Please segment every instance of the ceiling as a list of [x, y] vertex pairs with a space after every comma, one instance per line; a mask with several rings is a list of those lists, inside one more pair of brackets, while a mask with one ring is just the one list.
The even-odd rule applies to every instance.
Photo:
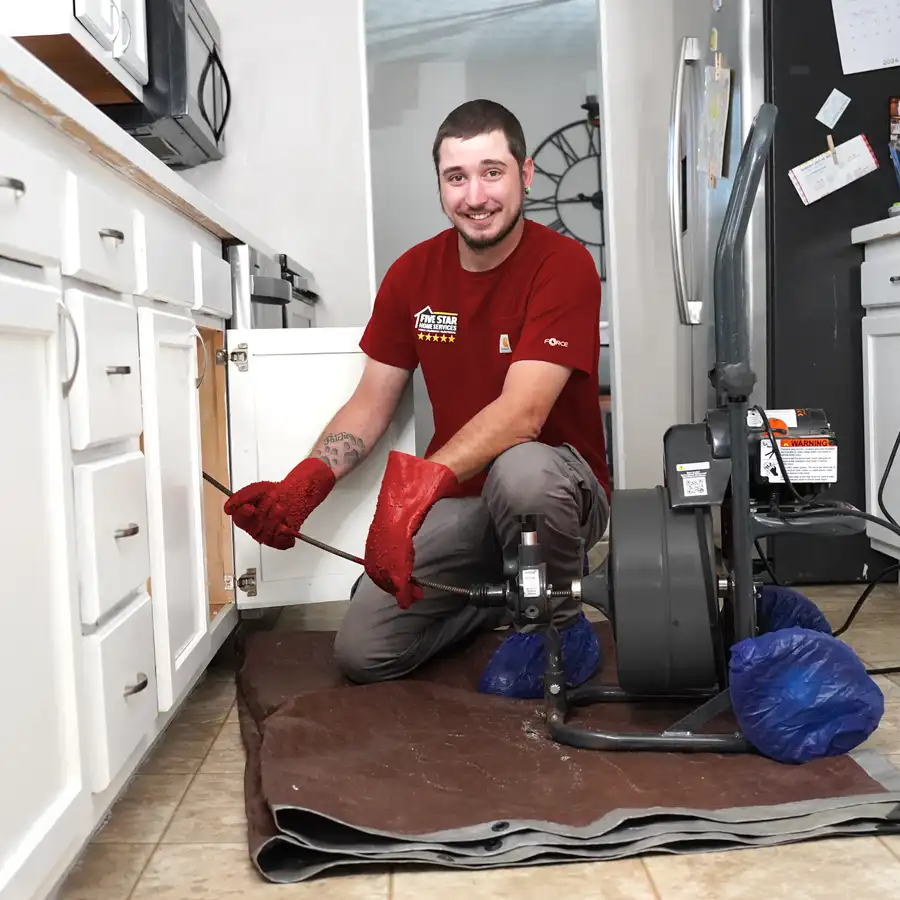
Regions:
[[432, 59], [483, 60], [507, 56], [553, 56], [588, 55], [596, 52], [597, 0], [364, 0], [369, 63], [414, 59], [422, 61]]

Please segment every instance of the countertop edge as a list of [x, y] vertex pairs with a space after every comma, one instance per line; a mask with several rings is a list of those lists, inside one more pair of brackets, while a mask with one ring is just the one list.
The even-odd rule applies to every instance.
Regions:
[[108, 118], [102, 112], [12, 38], [0, 35], [0, 92], [41, 118], [136, 185], [169, 205], [222, 239], [236, 239], [275, 259], [276, 253], [268, 244], [242, 227], [235, 220]]
[[900, 236], [900, 216], [887, 218], [851, 229], [851, 243], [856, 244], [866, 243], [881, 239]]

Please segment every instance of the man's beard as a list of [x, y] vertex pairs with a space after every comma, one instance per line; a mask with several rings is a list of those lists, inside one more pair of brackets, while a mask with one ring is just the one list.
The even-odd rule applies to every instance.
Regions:
[[456, 229], [469, 248], [476, 251], [481, 251], [489, 249], [501, 243], [513, 231], [522, 215], [522, 206], [520, 205], [508, 225], [494, 236], [485, 238], [473, 238], [462, 229], [458, 227]]

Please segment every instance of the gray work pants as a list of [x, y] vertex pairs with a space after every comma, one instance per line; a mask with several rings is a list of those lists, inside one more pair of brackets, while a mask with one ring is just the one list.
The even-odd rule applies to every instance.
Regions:
[[[538, 536], [550, 584], [563, 585], [583, 576], [584, 554], [603, 536], [610, 512], [606, 495], [595, 475], [577, 451], [566, 445], [556, 448], [533, 442], [516, 446], [501, 454], [490, 468], [481, 496], [440, 500], [431, 508], [414, 540], [415, 559], [414, 576], [464, 588], [480, 582], [502, 580], [502, 557], [516, 555], [521, 533], [518, 515], [536, 513], [543, 517]], [[479, 631], [490, 630], [510, 622], [507, 610], [482, 610], [468, 604], [464, 597], [424, 589], [423, 598], [402, 611], [393, 596], [383, 591], [364, 574], [336, 636], [335, 656], [345, 675], [354, 682], [371, 683], [405, 676], [441, 651]], [[555, 601], [554, 620], [561, 629], [573, 623], [581, 611], [580, 604], [570, 599]]]

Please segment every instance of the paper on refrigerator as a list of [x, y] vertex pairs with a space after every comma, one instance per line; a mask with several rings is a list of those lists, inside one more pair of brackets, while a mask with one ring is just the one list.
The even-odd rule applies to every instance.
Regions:
[[703, 174], [707, 177], [709, 188], [715, 188], [718, 180], [723, 176], [726, 138], [731, 99], [731, 70], [720, 66], [717, 58], [717, 66], [705, 66], [704, 83], [704, 114], [702, 118], [699, 153]]
[[900, 0], [831, 0], [844, 75], [900, 66]]
[[878, 169], [880, 165], [864, 135], [859, 135], [850, 140], [836, 146], [835, 151], [837, 158], [836, 163], [830, 150], [826, 150], [818, 156], [790, 170], [789, 176], [804, 204], [808, 205]]

